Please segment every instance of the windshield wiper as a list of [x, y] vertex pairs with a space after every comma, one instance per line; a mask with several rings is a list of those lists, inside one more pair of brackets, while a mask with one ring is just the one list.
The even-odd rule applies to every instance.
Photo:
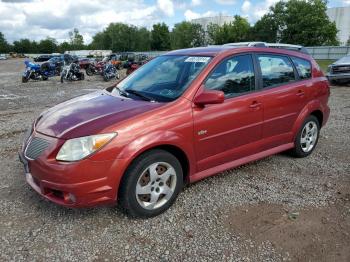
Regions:
[[144, 95], [140, 92], [136, 90], [130, 89], [126, 89], [125, 92], [130, 93], [139, 97], [146, 101], [155, 102], [155, 100], [149, 97]]
[[120, 95], [127, 97], [128, 97], [127, 92], [126, 92], [118, 87], [116, 86], [115, 85], [115, 89], [117, 89]]

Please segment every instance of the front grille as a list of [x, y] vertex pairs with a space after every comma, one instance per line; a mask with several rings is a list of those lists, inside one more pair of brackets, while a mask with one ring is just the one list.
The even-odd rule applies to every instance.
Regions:
[[333, 66], [332, 71], [334, 74], [349, 73], [350, 73], [350, 65], [345, 65], [343, 66]]
[[41, 138], [35, 137], [29, 142], [29, 143], [25, 152], [25, 155], [27, 158], [35, 160], [36, 159], [44, 152], [44, 150], [48, 147], [49, 143], [47, 140]]

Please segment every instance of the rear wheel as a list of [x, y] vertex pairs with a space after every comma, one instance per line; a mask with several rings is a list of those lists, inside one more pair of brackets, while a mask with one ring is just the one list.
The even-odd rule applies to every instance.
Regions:
[[311, 115], [304, 121], [304, 122], [297, 135], [294, 142], [295, 146], [290, 152], [293, 156], [298, 157], [305, 157], [311, 154], [315, 148], [317, 144], [319, 136], [320, 129], [320, 125], [318, 120], [315, 116]]
[[84, 73], [82, 72], [80, 72], [80, 80], [84, 80], [85, 78]]
[[129, 167], [123, 177], [119, 191], [119, 202], [124, 211], [128, 214], [134, 217], [142, 217], [144, 218], [156, 216], [167, 210], [174, 202], [178, 195], [182, 187], [183, 181], [183, 174], [181, 165], [177, 158], [166, 151], [160, 150], [153, 150], [143, 154], [133, 161], [133, 162]]

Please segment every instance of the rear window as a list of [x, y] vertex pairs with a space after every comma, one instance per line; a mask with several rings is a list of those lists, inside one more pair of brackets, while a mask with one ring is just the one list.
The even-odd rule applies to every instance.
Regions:
[[311, 64], [308, 60], [300, 58], [295, 57], [291, 57], [292, 60], [298, 72], [300, 79], [307, 79], [311, 78]]
[[258, 59], [261, 70], [263, 83], [263, 87], [266, 88], [280, 85], [295, 81], [295, 76], [293, 66], [289, 58], [285, 56], [262, 54], [263, 55], [258, 55]]

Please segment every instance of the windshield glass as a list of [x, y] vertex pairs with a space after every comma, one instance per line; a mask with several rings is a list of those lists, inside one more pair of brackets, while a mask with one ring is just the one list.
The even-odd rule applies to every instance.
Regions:
[[118, 84], [117, 88], [112, 89], [112, 93], [119, 94], [120, 90], [128, 94], [131, 94], [135, 96], [135, 93], [140, 94], [155, 101], [164, 102], [170, 102], [180, 97], [190, 84], [210, 61], [212, 57], [198, 56], [182, 56], [166, 55], [155, 58], [141, 67]]

